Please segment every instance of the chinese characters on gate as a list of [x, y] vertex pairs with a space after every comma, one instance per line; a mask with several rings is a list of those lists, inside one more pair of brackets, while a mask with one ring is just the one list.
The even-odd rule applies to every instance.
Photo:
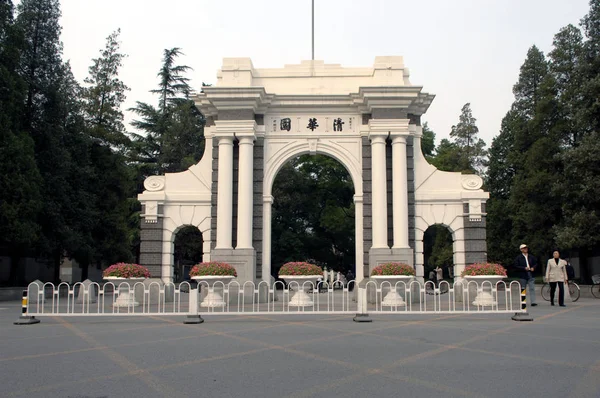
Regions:
[[[281, 131], [291, 131], [292, 125], [291, 118], [280, 118], [279, 129]], [[343, 132], [343, 125], [346, 123], [340, 118], [333, 118], [332, 125], [333, 131], [338, 132]], [[317, 118], [309, 118], [308, 123], [306, 129], [313, 131], [319, 127], [319, 123]], [[276, 126], [276, 122], [277, 121], [273, 120], [273, 129], [277, 130]], [[350, 129], [352, 126], [352, 121], [350, 118]], [[330, 118], [326, 118], [327, 121]]]

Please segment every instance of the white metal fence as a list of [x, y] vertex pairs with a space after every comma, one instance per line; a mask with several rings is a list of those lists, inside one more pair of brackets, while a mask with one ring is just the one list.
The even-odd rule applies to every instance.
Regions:
[[235, 281], [226, 284], [219, 282], [210, 285], [203, 281], [198, 286], [186, 282], [179, 284], [157, 282], [85, 283], [67, 284], [33, 283], [28, 286], [26, 312], [22, 315], [33, 316], [166, 316], [179, 315], [190, 316], [203, 315], [326, 314], [369, 314], [512, 313], [525, 312], [520, 285], [516, 282], [481, 283], [461, 281], [452, 284], [443, 281], [436, 287], [430, 281], [424, 284], [417, 281], [390, 283], [366, 279], [357, 286], [353, 281], [345, 285], [338, 282], [331, 284], [306, 282], [300, 286], [295, 283], [288, 286], [279, 281], [273, 284], [248, 282], [241, 284]]

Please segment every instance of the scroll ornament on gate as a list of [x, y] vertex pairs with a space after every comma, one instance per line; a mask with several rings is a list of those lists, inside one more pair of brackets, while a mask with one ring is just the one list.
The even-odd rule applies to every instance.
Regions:
[[483, 182], [482, 178], [476, 175], [472, 174], [468, 175], [462, 175], [462, 185], [464, 189], [469, 190], [477, 190], [481, 188], [483, 184]]
[[163, 176], [151, 176], [147, 178], [146, 178], [144, 182], [144, 186], [146, 190], [155, 192], [156, 191], [160, 191], [164, 189], [165, 185], [165, 177]]

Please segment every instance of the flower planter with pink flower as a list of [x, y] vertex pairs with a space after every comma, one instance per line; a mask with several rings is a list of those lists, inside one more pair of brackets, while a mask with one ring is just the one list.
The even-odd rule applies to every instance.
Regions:
[[467, 281], [468, 286], [472, 280], [477, 283], [477, 294], [472, 304], [479, 306], [492, 306], [497, 305], [497, 301], [494, 295], [495, 289], [498, 282], [507, 277], [506, 269], [499, 264], [491, 263], [476, 263], [466, 267], [460, 275]]
[[237, 276], [237, 272], [234, 267], [227, 263], [214, 261], [196, 264], [190, 271], [190, 278], [199, 282], [205, 282], [208, 286], [208, 293], [200, 305], [203, 307], [215, 308], [213, 307], [224, 307], [226, 304], [220, 292], [215, 291], [215, 287], [224, 287], [230, 283]]
[[138, 264], [126, 263], [121, 262], [112, 265], [103, 271], [103, 278], [108, 281], [118, 285], [116, 288], [117, 298], [113, 304], [116, 307], [132, 307], [141, 305], [135, 299], [135, 287], [138, 283], [142, 283], [146, 279], [151, 277], [149, 270], [145, 267]]
[[[390, 291], [385, 296], [382, 300], [381, 305], [393, 307], [406, 305], [404, 299], [397, 291], [397, 287], [404, 284], [405, 292], [410, 292], [410, 283], [416, 274], [414, 268], [407, 264], [396, 262], [382, 263], [372, 269], [370, 277], [380, 283], [380, 287], [389, 283], [390, 287]], [[398, 284], [398, 282], [403, 282], [403, 284]]]
[[305, 262], [288, 262], [281, 267], [279, 271], [279, 277], [286, 281], [290, 290], [294, 289], [296, 292], [290, 300], [288, 304], [292, 306], [300, 307], [311, 306], [314, 304], [311, 298], [307, 293], [308, 290], [315, 288], [318, 280], [323, 277], [323, 270], [316, 265]]

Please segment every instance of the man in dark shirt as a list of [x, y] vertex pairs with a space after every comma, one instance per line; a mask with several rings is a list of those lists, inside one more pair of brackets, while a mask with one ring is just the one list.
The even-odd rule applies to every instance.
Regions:
[[531, 306], [537, 306], [535, 294], [535, 283], [534, 272], [537, 265], [537, 261], [535, 257], [528, 252], [528, 248], [526, 244], [521, 244], [520, 247], [521, 254], [516, 257], [514, 265], [517, 271], [517, 274], [520, 279], [521, 289], [525, 288], [529, 291], [529, 295]]

